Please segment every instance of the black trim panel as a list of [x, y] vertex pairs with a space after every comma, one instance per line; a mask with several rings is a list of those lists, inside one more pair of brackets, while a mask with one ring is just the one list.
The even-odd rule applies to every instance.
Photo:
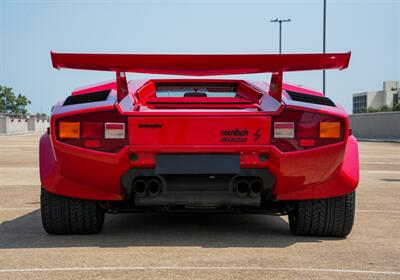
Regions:
[[155, 170], [156, 174], [238, 174], [240, 171], [240, 154], [158, 154], [156, 157], [156, 166]]
[[105, 91], [100, 91], [83, 94], [74, 95], [67, 97], [63, 104], [63, 106], [79, 104], [86, 103], [94, 102], [103, 101], [107, 99], [110, 92], [110, 90], [103, 90]]
[[297, 101], [305, 102], [307, 103], [311, 103], [329, 106], [336, 107], [334, 102], [330, 99], [326, 97], [307, 94], [297, 92], [286, 90], [287, 94], [288, 93], [292, 100]]

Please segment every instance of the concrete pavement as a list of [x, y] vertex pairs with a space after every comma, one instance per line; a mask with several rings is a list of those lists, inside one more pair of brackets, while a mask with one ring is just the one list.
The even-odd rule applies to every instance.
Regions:
[[352, 233], [346, 239], [293, 236], [290, 232], [286, 217], [254, 215], [198, 214], [133, 214], [107, 215], [103, 232], [98, 235], [68, 236], [49, 236], [42, 230], [39, 207], [38, 143], [39, 135], [21, 135], [17, 136], [0, 136], [0, 279], [215, 279], [400, 279], [400, 143], [360, 142], [361, 181], [357, 194], [357, 213]]

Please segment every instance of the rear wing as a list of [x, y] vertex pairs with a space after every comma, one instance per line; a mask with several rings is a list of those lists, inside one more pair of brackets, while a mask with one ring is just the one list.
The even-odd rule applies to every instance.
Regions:
[[190, 54], [85, 54], [59, 53], [51, 52], [51, 56], [53, 67], [59, 69], [63, 68], [89, 70], [110, 71], [116, 72], [118, 100], [121, 100], [128, 92], [126, 77], [125, 72], [199, 76], [264, 73], [273, 73], [271, 78], [270, 89], [270, 95], [280, 101], [282, 93], [282, 82], [283, 72], [315, 70], [332, 69], [344, 69], [348, 67], [351, 53], [303, 54], [282, 54], [278, 55], [268, 54], [224, 54], [220, 55], [212, 54], [198, 54], [194, 55]]

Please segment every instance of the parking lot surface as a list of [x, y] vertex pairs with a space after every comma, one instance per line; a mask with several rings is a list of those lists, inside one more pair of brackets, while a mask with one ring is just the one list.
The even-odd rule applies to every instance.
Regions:
[[39, 196], [40, 190], [38, 163], [38, 145], [39, 135], [0, 136], [0, 279], [196, 279], [400, 279], [400, 143], [360, 142], [361, 180], [357, 193], [357, 202], [356, 218], [352, 233], [346, 239], [293, 236], [290, 232], [286, 217], [254, 215], [200, 214], [133, 214], [107, 215], [103, 232], [97, 235], [65, 236], [50, 236], [44, 232], [41, 225]]

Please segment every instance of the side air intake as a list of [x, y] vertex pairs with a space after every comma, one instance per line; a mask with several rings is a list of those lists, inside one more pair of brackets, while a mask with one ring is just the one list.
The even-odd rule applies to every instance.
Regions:
[[88, 93], [84, 94], [74, 95], [67, 97], [64, 103], [63, 102], [63, 106], [79, 104], [86, 103], [94, 102], [103, 101], [107, 99], [110, 92], [110, 90], [104, 90], [106, 91], [101, 91]]
[[326, 97], [320, 96], [311, 95], [307, 94], [300, 93], [292, 91], [286, 90], [287, 94], [288, 93], [292, 100], [304, 102], [311, 103], [336, 107], [334, 102], [330, 99]]

